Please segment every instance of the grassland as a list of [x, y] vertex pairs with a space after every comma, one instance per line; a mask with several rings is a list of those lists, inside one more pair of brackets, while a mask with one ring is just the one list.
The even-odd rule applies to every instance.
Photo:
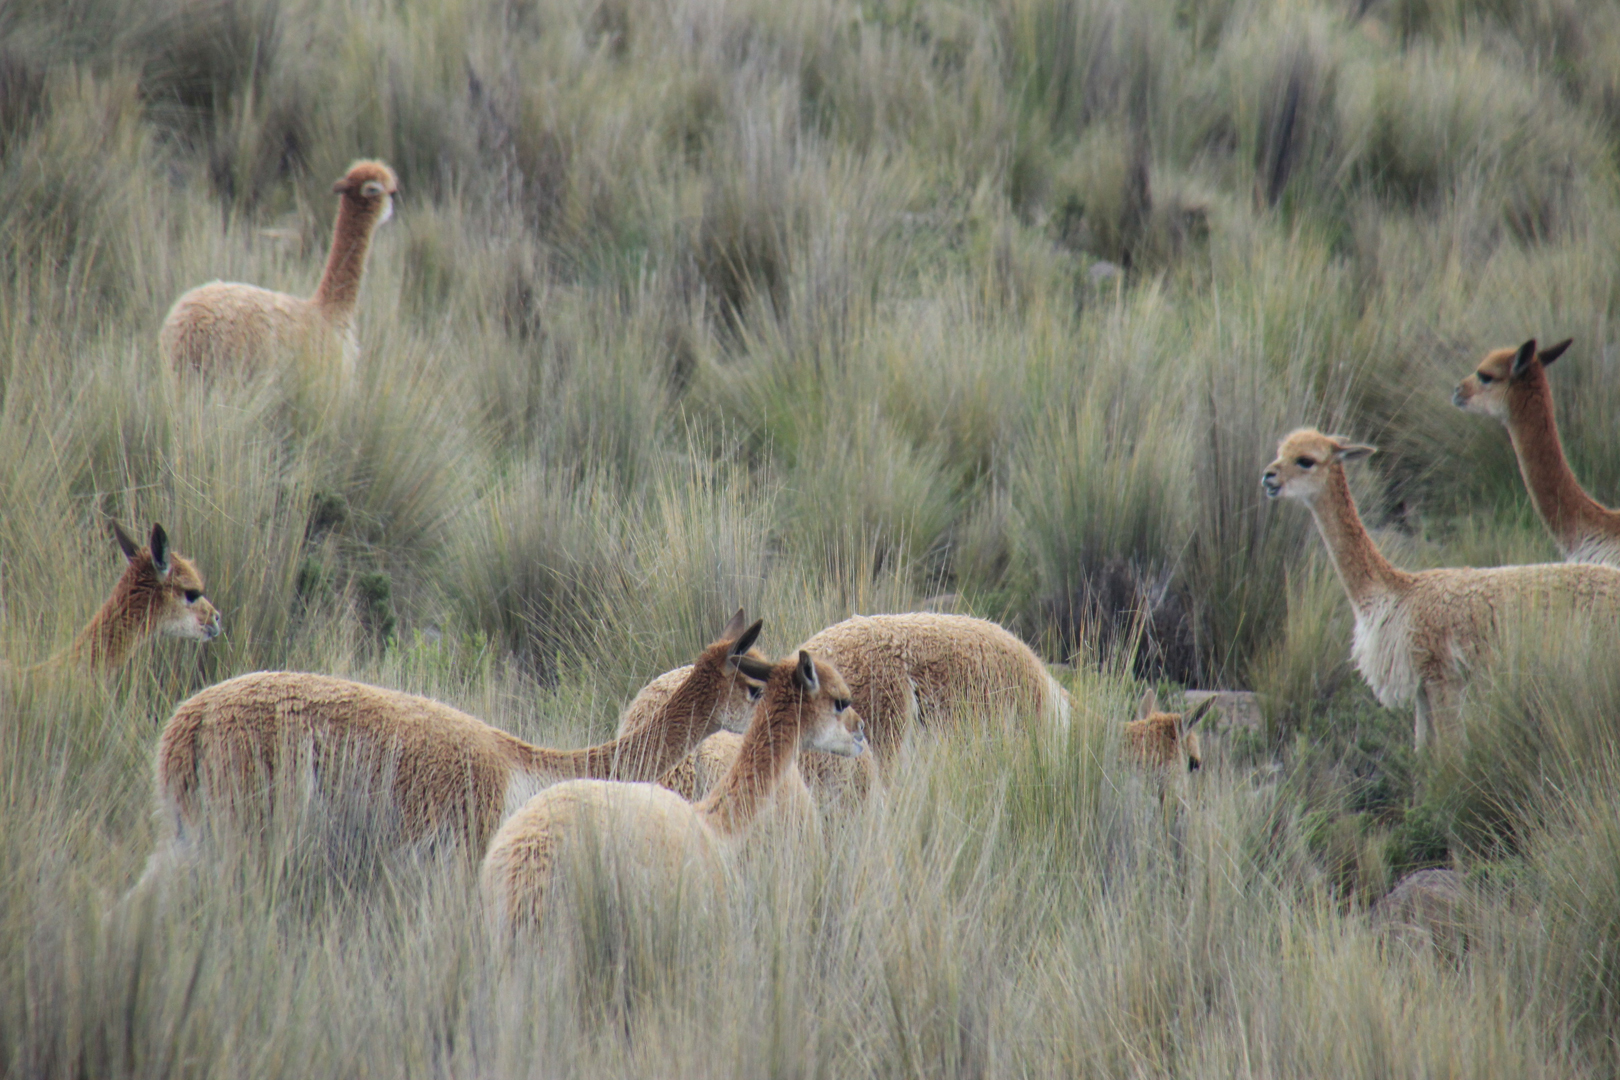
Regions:
[[[1465, 752], [1415, 756], [1409, 718], [1378, 708], [1348, 666], [1349, 611], [1302, 511], [1264, 503], [1256, 480], [1282, 432], [1308, 422], [1382, 447], [1355, 482], [1378, 539], [1405, 566], [1551, 560], [1500, 429], [1454, 410], [1448, 390], [1490, 346], [1575, 337], [1552, 377], [1571, 463], [1598, 499], [1620, 498], [1620, 3], [1567, 0], [1001, 0], [994, 2], [404, 0], [12, 0], [0, 12], [0, 1072], [9, 1075], [1606, 1076], [1620, 1067], [1620, 642], [1564, 625], [1523, 628], [1476, 685]], [[947, 592], [1070, 664], [1080, 721], [1065, 738], [1009, 733], [924, 744], [881, 801], [831, 820], [822, 846], [765, 833], [743, 858], [724, 918], [660, 917], [589, 880], [545, 950], [496, 953], [456, 868], [388, 862], [333, 886], [294, 837], [276, 859], [190, 880], [168, 904], [114, 908], [154, 845], [149, 754], [168, 710], [202, 685], [259, 667], [318, 670], [426, 693], [550, 746], [594, 742], [640, 683], [691, 656], [739, 603], [764, 616], [773, 655], [851, 611], [906, 610]], [[339, 390], [308, 363], [222, 388], [177, 381], [156, 355], [158, 322], [179, 292], [216, 276], [308, 293], [330, 238], [332, 180], [361, 155], [390, 161], [406, 196], [375, 248], [361, 306], [362, 374]], [[160, 641], [105, 680], [50, 662], [95, 610], [122, 566], [106, 518], [164, 526], [207, 576], [226, 634], [208, 647]], [[1117, 727], [1145, 682], [1261, 691], [1267, 730], [1215, 740], [1204, 774], [1168, 804], [1118, 760]], [[1469, 884], [1465, 949], [1416, 949], [1373, 932], [1366, 910], [1406, 869], [1455, 866]]]

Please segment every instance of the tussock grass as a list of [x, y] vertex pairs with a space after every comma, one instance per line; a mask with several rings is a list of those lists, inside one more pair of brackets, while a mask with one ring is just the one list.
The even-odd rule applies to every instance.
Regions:
[[[1011, 0], [992, 4], [405, 2], [22, 0], [0, 14], [0, 1072], [89, 1073], [1199, 1073], [1563, 1075], [1614, 1071], [1611, 646], [1599, 631], [1521, 629], [1469, 699], [1469, 745], [1454, 758], [1410, 753], [1410, 718], [1377, 708], [1347, 665], [1349, 611], [1304, 515], [1263, 502], [1256, 479], [1282, 433], [1308, 422], [1382, 447], [1355, 492], [1382, 545], [1410, 567], [1551, 558], [1501, 430], [1450, 406], [1449, 390], [1491, 346], [1575, 337], [1551, 376], [1573, 468], [1601, 501], [1620, 504], [1619, 277], [1620, 9], [1605, 3]], [[208, 683], [262, 667], [319, 670], [436, 695], [532, 740], [572, 746], [604, 735], [636, 686], [690, 657], [739, 604], [764, 618], [773, 655], [850, 613], [915, 609], [926, 602], [1001, 618], [1069, 670], [1080, 713], [1070, 734], [924, 740], [878, 803], [826, 821], [820, 844], [766, 832], [739, 863], [723, 911], [638, 907], [589, 873], [553, 949], [505, 954], [488, 943], [465, 879], [428, 859], [370, 862], [337, 889], [296, 828], [260, 863], [184, 879], [172, 904], [115, 904], [153, 849], [149, 752], [174, 703]], [[333, 177], [360, 155], [389, 160], [405, 194], [376, 243], [359, 313], [362, 363], [348, 386], [302, 356], [260, 378], [201, 389], [162, 370], [155, 333], [174, 297], [214, 277], [309, 294], [331, 239]], [[122, 569], [107, 518], [143, 531], [158, 520], [205, 574], [226, 633], [208, 647], [157, 640], [104, 680], [55, 663]], [[1213, 735], [1203, 776], [1166, 786], [1121, 767], [1114, 730], [1143, 688], [1137, 679], [1260, 690], [1267, 731]], [[1474, 910], [1465, 953], [1442, 961], [1374, 935], [1362, 912], [1405, 868], [1464, 870]]]

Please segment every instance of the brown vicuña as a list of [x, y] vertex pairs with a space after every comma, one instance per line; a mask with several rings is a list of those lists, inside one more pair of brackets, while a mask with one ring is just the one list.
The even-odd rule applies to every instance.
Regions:
[[1543, 564], [1487, 568], [1443, 568], [1410, 573], [1394, 567], [1377, 548], [1362, 523], [1350, 491], [1343, 463], [1372, 455], [1374, 448], [1302, 428], [1282, 439], [1276, 459], [1263, 473], [1262, 484], [1268, 496], [1298, 499], [1311, 511], [1355, 614], [1352, 659], [1382, 705], [1393, 708], [1415, 699], [1414, 741], [1421, 748], [1431, 736], [1446, 741], [1454, 736], [1461, 692], [1468, 668], [1483, 656], [1505, 618], [1551, 608], [1588, 611], [1602, 619], [1620, 618], [1620, 569], [1588, 564]]
[[160, 352], [172, 367], [209, 376], [226, 372], [254, 373], [273, 361], [307, 350], [323, 353], [336, 347], [345, 376], [351, 373], [359, 352], [354, 315], [374, 229], [391, 217], [398, 186], [394, 172], [380, 161], [355, 161], [332, 190], [340, 197], [333, 239], [322, 277], [313, 295], [307, 299], [245, 283], [216, 281], [187, 290], [171, 307], [160, 330]]
[[1467, 411], [1497, 419], [1507, 427], [1525, 485], [1539, 516], [1551, 533], [1566, 561], [1599, 563], [1620, 568], [1620, 510], [1606, 508], [1583, 489], [1568, 463], [1557, 428], [1553, 397], [1546, 370], [1573, 343], [1570, 339], [1538, 352], [1534, 338], [1515, 349], [1506, 348], [1493, 351], [1454, 389], [1453, 402]]
[[576, 777], [651, 779], [659, 776], [713, 730], [731, 695], [747, 695], [737, 663], [760, 633], [760, 621], [746, 627], [740, 609], [715, 642], [706, 648], [652, 722], [636, 734], [577, 751], [539, 748], [435, 700], [328, 676], [289, 672], [258, 672], [216, 684], [180, 704], [162, 732], [156, 761], [158, 796], [174, 834], [154, 859], [158, 864], [193, 850], [193, 841], [222, 828], [238, 839], [261, 830], [279, 792], [303, 791], [330, 804], [357, 796], [392, 811], [401, 844], [443, 838], [464, 845], [476, 859], [501, 821], [540, 789]]
[[[797, 765], [809, 787], [823, 798], [834, 792], [866, 793], [875, 783], [874, 767], [890, 765], [909, 730], [948, 718], [953, 710], [1010, 711], [1040, 716], [1049, 723], [1067, 724], [1072, 708], [1068, 695], [1027, 645], [995, 622], [961, 615], [923, 612], [850, 617], [813, 635], [800, 647], [834, 664], [850, 685], [852, 698], [865, 721], [873, 755], [853, 762], [807, 753]], [[633, 731], [657, 700], [657, 679], [640, 693], [621, 719], [619, 732]], [[709, 752], [720, 764], [729, 744], [718, 738]], [[698, 776], [716, 771], [695, 764], [691, 771]]]
[[1214, 698], [1207, 699], [1186, 714], [1159, 711], [1156, 691], [1149, 687], [1139, 702], [1136, 718], [1126, 723], [1124, 736], [1126, 750], [1130, 757], [1145, 767], [1167, 769], [1185, 762], [1185, 771], [1197, 771], [1202, 767], [1203, 757], [1198, 734], [1193, 729], [1214, 704]]
[[135, 647], [154, 635], [206, 641], [216, 638], [221, 628], [220, 614], [204, 594], [204, 581], [193, 563], [171, 549], [166, 532], [160, 524], [153, 524], [148, 544], [142, 548], [116, 521], [110, 526], [127, 562], [124, 571], [107, 598], [64, 655], [45, 662], [52, 665], [67, 660], [105, 671], [121, 665]]
[[481, 871], [481, 886], [492, 925], [501, 934], [536, 927], [542, 922], [559, 867], [566, 866], [571, 845], [590, 843], [610, 847], [610, 854], [668, 880], [683, 875], [703, 889], [723, 882], [720, 855], [724, 842], [737, 840], [758, 815], [802, 748], [852, 757], [866, 749], [859, 715], [850, 707], [849, 690], [835, 667], [801, 650], [796, 657], [773, 666], [746, 657], [739, 662], [744, 672], [767, 684], [731, 768], [715, 789], [695, 805], [659, 785], [580, 780], [554, 786], [536, 795], [505, 823], [491, 843]]

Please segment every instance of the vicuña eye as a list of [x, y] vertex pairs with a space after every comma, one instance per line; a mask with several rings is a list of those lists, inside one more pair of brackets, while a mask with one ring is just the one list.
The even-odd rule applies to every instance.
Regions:
[[1309, 469], [1314, 467], [1315, 461], [1308, 457], [1302, 456], [1296, 459], [1296, 465], [1303, 469]]
[[1477, 377], [1481, 385], [1488, 385], [1494, 381], [1492, 376], [1490, 374], [1483, 372], [1478, 372]]
[[851, 702], [847, 699], [834, 699], [834, 708], [836, 713], [841, 713], [850, 707]]
[[202, 597], [202, 590], [192, 589], [185, 589], [184, 596], [187, 603], [193, 603]]
[[763, 688], [755, 685], [749, 685], [745, 688], [749, 701], [757, 701], [763, 696]]

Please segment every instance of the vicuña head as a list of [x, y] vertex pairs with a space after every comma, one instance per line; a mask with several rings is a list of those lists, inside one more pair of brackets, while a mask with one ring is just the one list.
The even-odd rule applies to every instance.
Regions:
[[1127, 722], [1125, 734], [1127, 751], [1141, 764], [1150, 768], [1167, 768], [1184, 762], [1188, 773], [1202, 768], [1203, 757], [1198, 735], [1193, 729], [1214, 704], [1215, 699], [1210, 696], [1186, 714], [1159, 711], [1155, 690], [1149, 688], [1140, 700], [1135, 719]]
[[1464, 410], [1497, 419], [1507, 427], [1524, 482], [1537, 511], [1567, 561], [1600, 563], [1620, 567], [1620, 512], [1605, 507], [1584, 491], [1569, 465], [1558, 432], [1554, 403], [1546, 368], [1563, 355], [1571, 343], [1570, 339], [1546, 349], [1538, 349], [1534, 338], [1515, 349], [1495, 349], [1454, 389], [1453, 402]]
[[1351, 442], [1341, 436], [1324, 435], [1312, 428], [1300, 428], [1287, 435], [1279, 445], [1277, 457], [1265, 470], [1262, 477], [1262, 486], [1269, 497], [1294, 499], [1309, 505], [1314, 504], [1320, 495], [1338, 483], [1345, 484], [1342, 463], [1362, 459], [1376, 452], [1376, 448]]
[[204, 594], [204, 581], [195, 566], [170, 548], [168, 536], [160, 524], [153, 524], [148, 545], [143, 548], [114, 521], [112, 531], [127, 561], [126, 568], [101, 608], [75, 641], [72, 653], [98, 668], [110, 668], [120, 664], [135, 646], [153, 634], [204, 641], [214, 639], [220, 632], [221, 616]]

